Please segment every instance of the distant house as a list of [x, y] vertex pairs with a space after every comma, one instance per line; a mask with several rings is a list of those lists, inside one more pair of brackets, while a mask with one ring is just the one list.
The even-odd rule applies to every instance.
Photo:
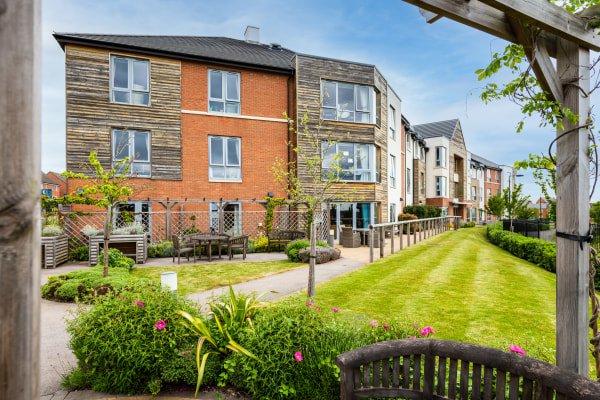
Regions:
[[536, 217], [541, 218], [548, 218], [549, 209], [550, 205], [546, 199], [542, 197], [539, 197], [535, 202], [531, 202], [528, 204], [528, 208], [534, 210], [536, 214]]
[[58, 180], [50, 175], [42, 172], [41, 187], [41, 194], [51, 198], [61, 197], [65, 193], [61, 193], [61, 185], [62, 181]]
[[67, 180], [64, 176], [59, 173], [52, 171], [47, 172], [47, 176], [59, 184], [58, 197], [60, 197], [64, 196], [67, 192]]

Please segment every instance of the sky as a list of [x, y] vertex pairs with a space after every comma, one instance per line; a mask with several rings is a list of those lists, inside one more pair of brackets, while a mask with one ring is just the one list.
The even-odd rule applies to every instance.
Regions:
[[[43, 42], [42, 67], [42, 170], [65, 170], [65, 112], [64, 53], [53, 37], [52, 32], [170, 35], [223, 36], [242, 39], [245, 26], [251, 25], [260, 27], [260, 40], [264, 43], [276, 43], [298, 52], [372, 64], [376, 65], [402, 100], [402, 113], [413, 125], [456, 118], [460, 119], [468, 151], [498, 163], [512, 165], [515, 161], [526, 159], [530, 153], [546, 154], [550, 141], [556, 136], [553, 127], [539, 128], [538, 119], [527, 119], [523, 132], [516, 134], [516, 126], [522, 117], [519, 107], [508, 101], [485, 104], [478, 98], [485, 83], [479, 82], [474, 71], [487, 65], [493, 53], [502, 50], [507, 42], [446, 19], [430, 24], [425, 23], [417, 8], [399, 0], [345, 0], [284, 2], [272, 0], [235, 1], [171, 0], [42, 0], [42, 26]], [[516, 182], [524, 184], [524, 192], [536, 200], [541, 194], [528, 172]], [[503, 72], [495, 81], [506, 81], [511, 77]], [[594, 200], [600, 200], [600, 193], [595, 193]]]

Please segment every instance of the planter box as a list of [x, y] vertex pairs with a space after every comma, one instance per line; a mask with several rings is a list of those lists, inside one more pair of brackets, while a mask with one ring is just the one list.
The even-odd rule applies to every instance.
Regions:
[[[148, 238], [146, 233], [141, 235], [113, 235], [110, 237], [109, 248], [114, 248], [119, 250], [126, 256], [134, 259], [136, 263], [141, 264], [145, 262], [147, 258], [147, 246]], [[89, 265], [93, 266], [97, 264], [99, 260], [99, 254], [104, 245], [104, 240], [103, 236], [93, 236], [89, 238]]]
[[42, 268], [55, 268], [59, 265], [67, 261], [68, 261], [68, 239], [67, 235], [59, 235], [61, 236], [49, 237], [41, 237], [42, 253]]

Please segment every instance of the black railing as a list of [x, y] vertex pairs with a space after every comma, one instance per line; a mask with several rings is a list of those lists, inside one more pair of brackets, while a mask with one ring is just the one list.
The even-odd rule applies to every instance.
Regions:
[[504, 230], [510, 231], [512, 226], [512, 231], [526, 236], [536, 238], [548, 240], [549, 233], [554, 229], [554, 224], [550, 220], [544, 219], [533, 220], [517, 219], [513, 219], [511, 224], [511, 219], [503, 219], [502, 221]]

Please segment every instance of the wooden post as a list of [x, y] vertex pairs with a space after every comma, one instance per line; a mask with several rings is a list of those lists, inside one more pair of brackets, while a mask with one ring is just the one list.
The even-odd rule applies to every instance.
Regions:
[[404, 224], [402, 223], [398, 226], [399, 228], [399, 246], [401, 251], [403, 248], [403, 239], [404, 235], [403, 232], [404, 228]]
[[[589, 363], [588, 358], [588, 289], [589, 243], [582, 243], [557, 236], [557, 366], [588, 376]], [[556, 170], [557, 192], [557, 232], [586, 237], [589, 228], [589, 158], [587, 153], [589, 148], [588, 129], [582, 128], [566, 135], [557, 141], [557, 165]], [[590, 91], [589, 51], [565, 40], [559, 40], [557, 54], [557, 68], [563, 87], [564, 106], [580, 116], [579, 125], [586, 125], [590, 106], [589, 98], [585, 95]], [[565, 119], [564, 124], [566, 132], [576, 127]]]
[[380, 227], [379, 232], [379, 248], [380, 258], [383, 258], [384, 256], [385, 242], [385, 229], [384, 227]]
[[17, 1], [0, 1], [0, 89], [0, 120], [2, 124], [0, 131], [0, 181], [3, 187], [0, 193], [0, 324], [2, 332], [0, 336], [0, 400], [30, 400], [39, 398], [40, 302], [39, 278], [40, 268], [40, 114], [40, 8], [38, 0], [21, 0]]
[[391, 235], [391, 254], [394, 254], [395, 250], [394, 241], [394, 231], [395, 225], [391, 225], [390, 229]]
[[374, 260], [374, 239], [373, 241], [374, 235], [374, 227], [371, 225], [369, 225], [369, 250], [370, 262], [371, 264]]

